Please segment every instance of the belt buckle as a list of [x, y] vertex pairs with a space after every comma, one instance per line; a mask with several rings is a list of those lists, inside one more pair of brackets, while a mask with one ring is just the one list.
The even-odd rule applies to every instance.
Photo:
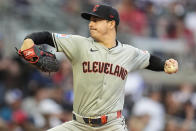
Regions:
[[92, 123], [92, 121], [93, 117], [89, 117], [88, 120], [88, 124], [91, 126], [95, 125]]

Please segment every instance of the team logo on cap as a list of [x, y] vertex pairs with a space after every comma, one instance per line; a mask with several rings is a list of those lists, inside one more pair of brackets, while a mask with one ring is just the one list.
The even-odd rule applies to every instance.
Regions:
[[96, 12], [98, 7], [101, 5], [95, 5], [93, 9], [93, 12]]
[[111, 13], [109, 17], [111, 18], [115, 18], [114, 17]]

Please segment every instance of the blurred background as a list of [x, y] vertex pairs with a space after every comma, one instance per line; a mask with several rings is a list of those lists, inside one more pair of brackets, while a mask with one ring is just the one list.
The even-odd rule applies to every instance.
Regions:
[[196, 88], [196, 51], [196, 0], [0, 0], [0, 131], [41, 131], [55, 126], [72, 119], [73, 86], [71, 65], [62, 53], [57, 53], [61, 66], [60, 70], [56, 73], [44, 73], [37, 70], [19, 58], [15, 52], [15, 47], [20, 48], [23, 40], [26, 35], [32, 32], [39, 31], [47, 31], [70, 34], [76, 34], [89, 37], [88, 26], [88, 21], [84, 20], [80, 17], [80, 12], [90, 10], [95, 3], [103, 3], [111, 5], [119, 10], [121, 21], [118, 30], [118, 39], [123, 43], [129, 44], [158, 55], [164, 58], [174, 58], [178, 60], [179, 64], [179, 72], [173, 75], [168, 75], [162, 72], [156, 72], [145, 70], [129, 73], [125, 89], [125, 106], [123, 111], [127, 124], [129, 130], [134, 131], [196, 131]]

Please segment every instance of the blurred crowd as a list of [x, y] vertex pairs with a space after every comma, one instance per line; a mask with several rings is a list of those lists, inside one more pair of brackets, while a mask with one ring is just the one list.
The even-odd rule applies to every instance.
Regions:
[[[80, 20], [80, 12], [91, 9], [94, 4], [99, 3], [103, 3], [111, 5], [117, 8], [119, 12], [121, 20], [118, 30], [119, 39], [125, 40], [125, 34], [131, 37], [136, 36], [162, 40], [176, 40], [180, 39], [186, 42], [186, 48], [183, 50], [188, 50], [187, 58], [195, 58], [196, 18], [196, 0], [0, 0], [0, 92], [0, 131], [41, 131], [55, 126], [72, 119], [72, 104], [74, 96], [73, 91], [72, 73], [71, 66], [67, 59], [61, 59], [61, 69], [56, 73], [47, 73], [41, 72], [22, 60], [14, 53], [8, 56], [5, 55], [9, 50], [5, 48], [13, 41], [18, 38], [20, 44], [27, 33], [33, 30], [45, 30], [78, 34], [88, 36], [88, 28], [84, 26], [88, 22]], [[125, 108], [123, 112], [129, 129], [132, 131], [192, 131], [196, 130], [195, 122], [196, 118], [196, 94], [195, 85], [190, 83], [182, 83], [177, 85], [173, 85], [165, 83], [154, 84], [145, 82], [139, 73], [135, 72], [129, 74], [126, 85]], [[191, 59], [191, 62], [196, 65], [196, 61]]]
[[[150, 84], [143, 81], [141, 77], [137, 74], [130, 74], [128, 78], [128, 83], [127, 81], [126, 87], [125, 106], [124, 113], [127, 119], [127, 124], [130, 131], [192, 131], [196, 130], [195, 122], [196, 118], [196, 104], [195, 106], [196, 97], [195, 86], [189, 83], [185, 83], [178, 85], [159, 84], [155, 85]], [[137, 80], [137, 85], [136, 83]]]
[[35, 131], [47, 129], [55, 126], [72, 119], [72, 113], [73, 93], [72, 86], [73, 88], [72, 79], [72, 72], [70, 63], [66, 60], [62, 61], [60, 70], [56, 73], [50, 74], [41, 72], [36, 69], [28, 64], [24, 63], [24, 61], [17, 57], [15, 57], [10, 59], [9, 58], [1, 59], [0, 64], [0, 94], [0, 130], [3, 131]]

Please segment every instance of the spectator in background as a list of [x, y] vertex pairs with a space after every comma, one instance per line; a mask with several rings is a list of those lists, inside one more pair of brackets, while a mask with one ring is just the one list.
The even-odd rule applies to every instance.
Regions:
[[[148, 93], [149, 96], [147, 97], [145, 97], [140, 100], [136, 102], [133, 108], [132, 114], [135, 116], [140, 117], [145, 120], [144, 123], [145, 126], [143, 131], [160, 131], [164, 129], [165, 121], [165, 111], [163, 105], [161, 103], [162, 96], [161, 95], [161, 90], [157, 87], [153, 87]], [[147, 120], [149, 121], [146, 122], [146, 120]]]
[[179, 104], [180, 102], [181, 107], [177, 115], [175, 116], [181, 119], [184, 126], [182, 127], [190, 128], [194, 125], [191, 124], [196, 120], [195, 113], [195, 109], [192, 102], [191, 101], [193, 94], [193, 86], [190, 84], [185, 83], [180, 86], [180, 90], [173, 93], [173, 95], [175, 99]]
[[8, 58], [3, 58], [0, 62], [0, 80], [6, 88], [10, 89], [15, 88], [22, 88], [24, 83], [26, 82], [22, 79], [26, 79], [22, 77], [22, 74], [23, 70], [22, 70], [20, 65], [18, 61], [16, 60], [18, 59], [12, 58], [6, 57]]
[[190, 53], [195, 51], [195, 49], [196, 45], [193, 31], [187, 28], [187, 26], [185, 24], [184, 17], [186, 16], [180, 16], [182, 17], [178, 17], [176, 24], [177, 22], [177, 32], [178, 38], [183, 39], [185, 40], [189, 51], [190, 51]]
[[0, 32], [0, 61], [2, 59], [4, 50], [4, 43], [2, 34]]
[[0, 118], [0, 131], [9, 131], [9, 129], [5, 121]]
[[[5, 100], [8, 105], [7, 106], [7, 107], [2, 108], [0, 112], [1, 112], [0, 115], [1, 113], [0, 117], [4, 119], [2, 120], [5, 120], [7, 124], [8, 124], [12, 127], [10, 129], [14, 131], [18, 129], [21, 129], [22, 131], [26, 129], [26, 126], [25, 126], [28, 122], [28, 116], [22, 108], [21, 106], [22, 100], [22, 98], [23, 96], [21, 91], [17, 89], [14, 89], [10, 90], [6, 93]], [[30, 131], [29, 129], [28, 131]]]
[[24, 99], [22, 105], [23, 110], [25, 110], [25, 112], [29, 115], [32, 120], [32, 122], [36, 127], [41, 129], [44, 128], [46, 121], [45, 123], [45, 119], [44, 117], [40, 111], [38, 107], [40, 102], [45, 99], [46, 99], [50, 98], [51, 90], [51, 89], [41, 87], [37, 87], [36, 89], [35, 87], [33, 94], [32, 92], [32, 96], [29, 96]]
[[185, 84], [182, 84], [179, 86], [179, 90], [175, 91], [173, 94], [173, 99], [174, 97], [176, 101], [180, 103], [184, 104], [191, 99], [191, 98], [193, 94], [193, 85], [188, 83], [183, 83]]
[[24, 79], [22, 76], [23, 72], [24, 71], [20, 69], [22, 68], [17, 60], [13, 58], [5, 58], [5, 57], [1, 60], [0, 61], [0, 89], [1, 93], [0, 98], [0, 105], [5, 104], [4, 97], [7, 90], [17, 88], [22, 89], [24, 86], [26, 82], [25, 80], [25, 76]]
[[72, 90], [73, 86], [72, 72], [72, 68], [71, 65], [67, 59], [62, 61], [61, 60], [61, 65], [59, 71], [52, 76], [52, 79], [55, 84], [64, 88], [64, 90]]
[[195, 114], [195, 110], [191, 102], [189, 101], [187, 101], [184, 105], [184, 109], [181, 115], [181, 118], [186, 120], [184, 122], [184, 123], [189, 126], [191, 127], [193, 123], [196, 119], [194, 118], [196, 118]]
[[165, 38], [168, 39], [174, 39], [172, 40], [177, 39], [177, 30], [176, 23], [172, 21], [171, 23], [170, 21], [166, 28], [166, 34]]
[[[23, 100], [23, 108], [32, 119], [32, 122], [37, 128], [44, 129], [50, 128], [55, 126], [56, 125], [69, 120], [72, 119], [72, 106], [73, 105], [67, 105], [65, 100], [64, 97], [64, 93], [65, 93], [62, 88], [56, 87], [37, 87], [34, 91], [34, 95], [27, 97]], [[69, 107], [70, 106], [71, 106], [71, 108]]]
[[145, 2], [145, 5], [144, 10], [146, 14], [147, 18], [148, 30], [149, 37], [154, 37], [152, 38], [157, 37], [157, 28], [156, 30], [157, 26], [157, 20], [158, 18], [156, 13], [154, 12], [156, 11], [155, 8], [154, 4], [150, 1], [146, 1], [148, 2]]
[[80, 7], [81, 9], [80, 2], [79, 0], [75, 0], [69, 1], [65, 0], [62, 4], [63, 6], [62, 7], [63, 11], [68, 12], [72, 14], [76, 14], [81, 10]]
[[31, 84], [39, 86], [46, 86], [50, 87], [53, 86], [54, 82], [53, 84], [52, 78], [49, 77], [49, 73], [41, 72], [39, 70], [35, 69], [34, 68], [32, 72], [29, 76], [29, 84]]
[[14, 6], [15, 6], [15, 10], [14, 10], [17, 15], [22, 17], [24, 19], [28, 20], [30, 16], [30, 9], [31, 5], [29, 1], [30, 0], [13, 0]]
[[175, 116], [178, 112], [180, 108], [181, 110], [181, 104], [175, 100], [174, 95], [173, 97], [173, 92], [171, 91], [167, 91], [164, 97], [165, 99], [164, 100], [164, 104], [166, 108], [167, 109], [165, 109], [167, 114], [170, 115]]
[[169, 14], [167, 14], [171, 17], [167, 18], [171, 20], [167, 22], [169, 23], [168, 24], [166, 28], [166, 38], [169, 39], [182, 39], [186, 41], [188, 49], [190, 50], [194, 49], [195, 45], [194, 35], [192, 30], [188, 28], [186, 24], [185, 23], [186, 14], [184, 5], [182, 3], [178, 2], [172, 2], [168, 11], [169, 11]]
[[123, 31], [131, 32], [133, 35], [142, 36], [146, 36], [147, 34], [147, 17], [144, 12], [137, 8], [134, 2], [136, 2], [133, 0], [123, 0], [121, 4], [118, 7], [121, 23], [120, 30]]
[[60, 87], [62, 88], [56, 88], [57, 93], [53, 93], [53, 97], [56, 97], [53, 99], [59, 99], [56, 101], [60, 102], [64, 109], [65, 113], [64, 121], [68, 121], [72, 119], [73, 101], [73, 86], [72, 69], [71, 65], [68, 60], [68, 59], [61, 61], [61, 66], [58, 72], [53, 75], [52, 78], [54, 83]]
[[132, 115], [134, 116], [131, 116], [128, 120], [127, 126], [128, 126], [129, 131], [144, 131], [145, 128], [149, 121], [149, 116], [148, 115], [136, 116]]
[[178, 125], [177, 121], [171, 118], [168, 118], [166, 122], [165, 129], [165, 131], [177, 131]]
[[131, 95], [131, 99], [135, 102], [142, 98], [142, 96], [144, 92], [145, 88], [145, 84], [143, 79], [141, 75], [139, 73], [135, 72], [136, 73], [132, 73], [128, 74], [127, 81], [125, 85], [125, 95]]
[[125, 103], [123, 113], [126, 119], [127, 118], [128, 118], [131, 113], [133, 106], [134, 103], [143, 97], [144, 89], [145, 91], [145, 86], [144, 81], [142, 77], [139, 73], [135, 72], [136, 73], [129, 73], [127, 79], [127, 81], [125, 85]]
[[49, 99], [42, 99], [44, 100], [40, 101], [39, 106], [38, 105], [39, 110], [44, 117], [45, 119], [45, 125], [43, 129], [46, 129], [54, 127], [60, 124], [61, 124], [67, 120], [68, 114], [64, 112], [63, 107], [53, 99], [47, 98]]
[[52, 99], [58, 104], [62, 106], [63, 110], [64, 111], [62, 116], [58, 118], [60, 118], [63, 121], [65, 122], [66, 121], [72, 120], [72, 116], [73, 104], [73, 90], [72, 88], [67, 90], [64, 89], [59, 87], [55, 87], [57, 88], [53, 88], [51, 93], [50, 98]]
[[[185, 84], [187, 83], [180, 85], [180, 90], [177, 89], [176, 91], [170, 91], [166, 92], [165, 101], [166, 112], [170, 117], [166, 118], [168, 119], [168, 122], [166, 124], [166, 131], [170, 131], [170, 130], [174, 129], [178, 131], [190, 131], [194, 130], [194, 123], [196, 119], [195, 118], [195, 109], [192, 102], [190, 100], [192, 99], [193, 93], [193, 86], [190, 84]], [[171, 117], [173, 118], [170, 118]]]

